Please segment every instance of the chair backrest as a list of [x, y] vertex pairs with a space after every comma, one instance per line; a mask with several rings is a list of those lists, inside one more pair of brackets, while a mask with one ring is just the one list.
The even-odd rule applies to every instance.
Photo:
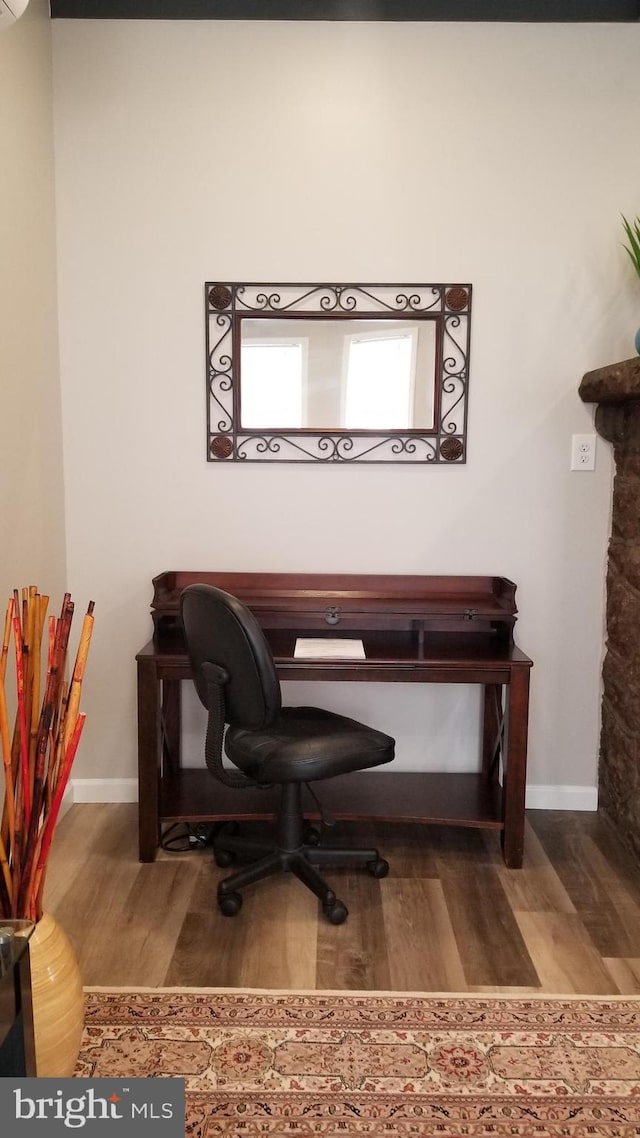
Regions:
[[193, 584], [182, 592], [180, 602], [182, 622], [196, 690], [204, 706], [208, 708], [207, 685], [201, 666], [210, 662], [227, 670], [229, 678], [224, 690], [227, 723], [252, 730], [266, 727], [275, 719], [281, 708], [280, 688], [271, 651], [257, 620], [247, 607], [235, 597], [215, 587], [204, 584]]

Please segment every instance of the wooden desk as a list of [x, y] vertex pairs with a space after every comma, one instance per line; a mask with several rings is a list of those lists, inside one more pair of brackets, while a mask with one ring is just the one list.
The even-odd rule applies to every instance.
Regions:
[[[241, 598], [256, 614], [272, 647], [280, 679], [359, 682], [460, 683], [483, 685], [482, 764], [478, 774], [409, 773], [386, 770], [349, 774], [322, 783], [322, 801], [338, 819], [392, 820], [499, 829], [506, 866], [517, 869], [522, 865], [530, 660], [512, 641], [516, 615], [515, 584], [499, 577], [340, 576], [169, 572], [154, 579], [154, 638], [136, 655], [138, 683], [139, 851], [141, 861], [154, 860], [163, 822], [269, 818], [274, 816], [277, 790], [235, 790], [215, 782], [207, 770], [184, 770], [180, 763], [180, 686], [191, 674], [179, 624], [178, 607], [181, 589], [197, 581], [212, 583]], [[363, 640], [366, 660], [302, 660], [292, 658], [297, 635], [353, 636]], [[319, 817], [309, 798], [308, 818]]]

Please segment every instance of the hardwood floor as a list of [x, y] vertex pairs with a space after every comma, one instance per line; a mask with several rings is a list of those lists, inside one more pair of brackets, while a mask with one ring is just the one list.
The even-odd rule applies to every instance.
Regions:
[[332, 926], [320, 915], [316, 899], [294, 878], [276, 877], [246, 890], [241, 915], [232, 919], [220, 915], [215, 902], [216, 883], [225, 872], [216, 867], [209, 847], [182, 853], [162, 852], [152, 865], [137, 861], [137, 808], [133, 805], [74, 805], [59, 826], [45, 894], [46, 908], [60, 920], [75, 945], [86, 986], [205, 986], [270, 988], [615, 994], [640, 993], [640, 868], [620, 845], [609, 822], [598, 814], [536, 811], [528, 814], [524, 868], [510, 871], [503, 864], [497, 834], [473, 829], [352, 824], [335, 830], [335, 843], [377, 845], [391, 863], [391, 874], [381, 881], [346, 869], [326, 872], [351, 914], [343, 926]]

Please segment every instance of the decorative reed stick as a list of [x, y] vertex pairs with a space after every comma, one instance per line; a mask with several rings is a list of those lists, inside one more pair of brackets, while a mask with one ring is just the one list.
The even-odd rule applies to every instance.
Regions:
[[25, 907], [36, 849], [43, 801], [46, 770], [46, 761], [50, 730], [55, 708], [58, 704], [74, 607], [67, 593], [64, 599], [62, 613], [56, 629], [52, 663], [47, 679], [40, 716], [35, 733], [36, 742], [33, 769], [33, 802], [28, 830], [21, 890], [19, 897], [19, 907]]
[[8, 832], [9, 848], [15, 848], [15, 814], [14, 787], [8, 714], [4, 682], [5, 678], [7, 657], [11, 629], [14, 600], [10, 598], [6, 612], [0, 669], [0, 743], [2, 754], [5, 782], [5, 808], [3, 812], [2, 825], [0, 832], [0, 837], [5, 837]]
[[[65, 593], [60, 617], [47, 619], [48, 597], [40, 595], [35, 585], [14, 593], [7, 606], [0, 662], [0, 745], [5, 783], [0, 840], [0, 917], [27, 917], [38, 921], [42, 913], [42, 900], [49, 853], [62, 801], [85, 722], [85, 714], [79, 711], [82, 687], [93, 627], [93, 601], [84, 617], [70, 684], [65, 679], [68, 647], [74, 608], [70, 595]], [[13, 739], [10, 730], [5, 681], [11, 633], [14, 638], [17, 704]], [[44, 640], [46, 647], [44, 673], [41, 659]]]
[[55, 827], [63, 798], [86, 718], [85, 714], [81, 713], [77, 718], [74, 730], [69, 742], [56, 788], [51, 808], [41, 832], [40, 850], [35, 874], [30, 893], [35, 911], [36, 920], [42, 915], [42, 896], [49, 853]]
[[0, 679], [3, 685], [6, 673], [6, 669], [9, 643], [10, 639], [12, 624], [14, 601], [13, 597], [9, 599], [6, 611], [0, 668]]
[[30, 786], [25, 691], [25, 675], [22, 630], [19, 616], [14, 614], [13, 620], [15, 649], [18, 713], [22, 793], [24, 805], [24, 812], [25, 828], [29, 827], [31, 810], [30, 803]]

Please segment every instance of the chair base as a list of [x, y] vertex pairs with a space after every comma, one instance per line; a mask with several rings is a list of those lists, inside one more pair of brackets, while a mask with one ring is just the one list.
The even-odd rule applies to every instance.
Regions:
[[280, 872], [291, 872], [318, 897], [322, 904], [325, 914], [332, 923], [339, 924], [345, 920], [349, 912], [315, 867], [324, 865], [347, 866], [365, 866], [373, 876], [380, 878], [387, 876], [389, 867], [376, 848], [329, 848], [303, 841], [304, 821], [301, 806], [301, 784], [283, 784], [281, 808], [278, 817], [278, 837], [275, 843], [256, 842], [227, 831], [227, 826], [222, 826], [214, 839], [215, 858], [219, 865], [229, 864], [230, 860], [225, 855], [239, 854], [254, 855], [256, 859], [221, 881], [218, 886], [218, 904], [224, 915], [232, 916], [238, 913], [242, 904], [241, 889]]

